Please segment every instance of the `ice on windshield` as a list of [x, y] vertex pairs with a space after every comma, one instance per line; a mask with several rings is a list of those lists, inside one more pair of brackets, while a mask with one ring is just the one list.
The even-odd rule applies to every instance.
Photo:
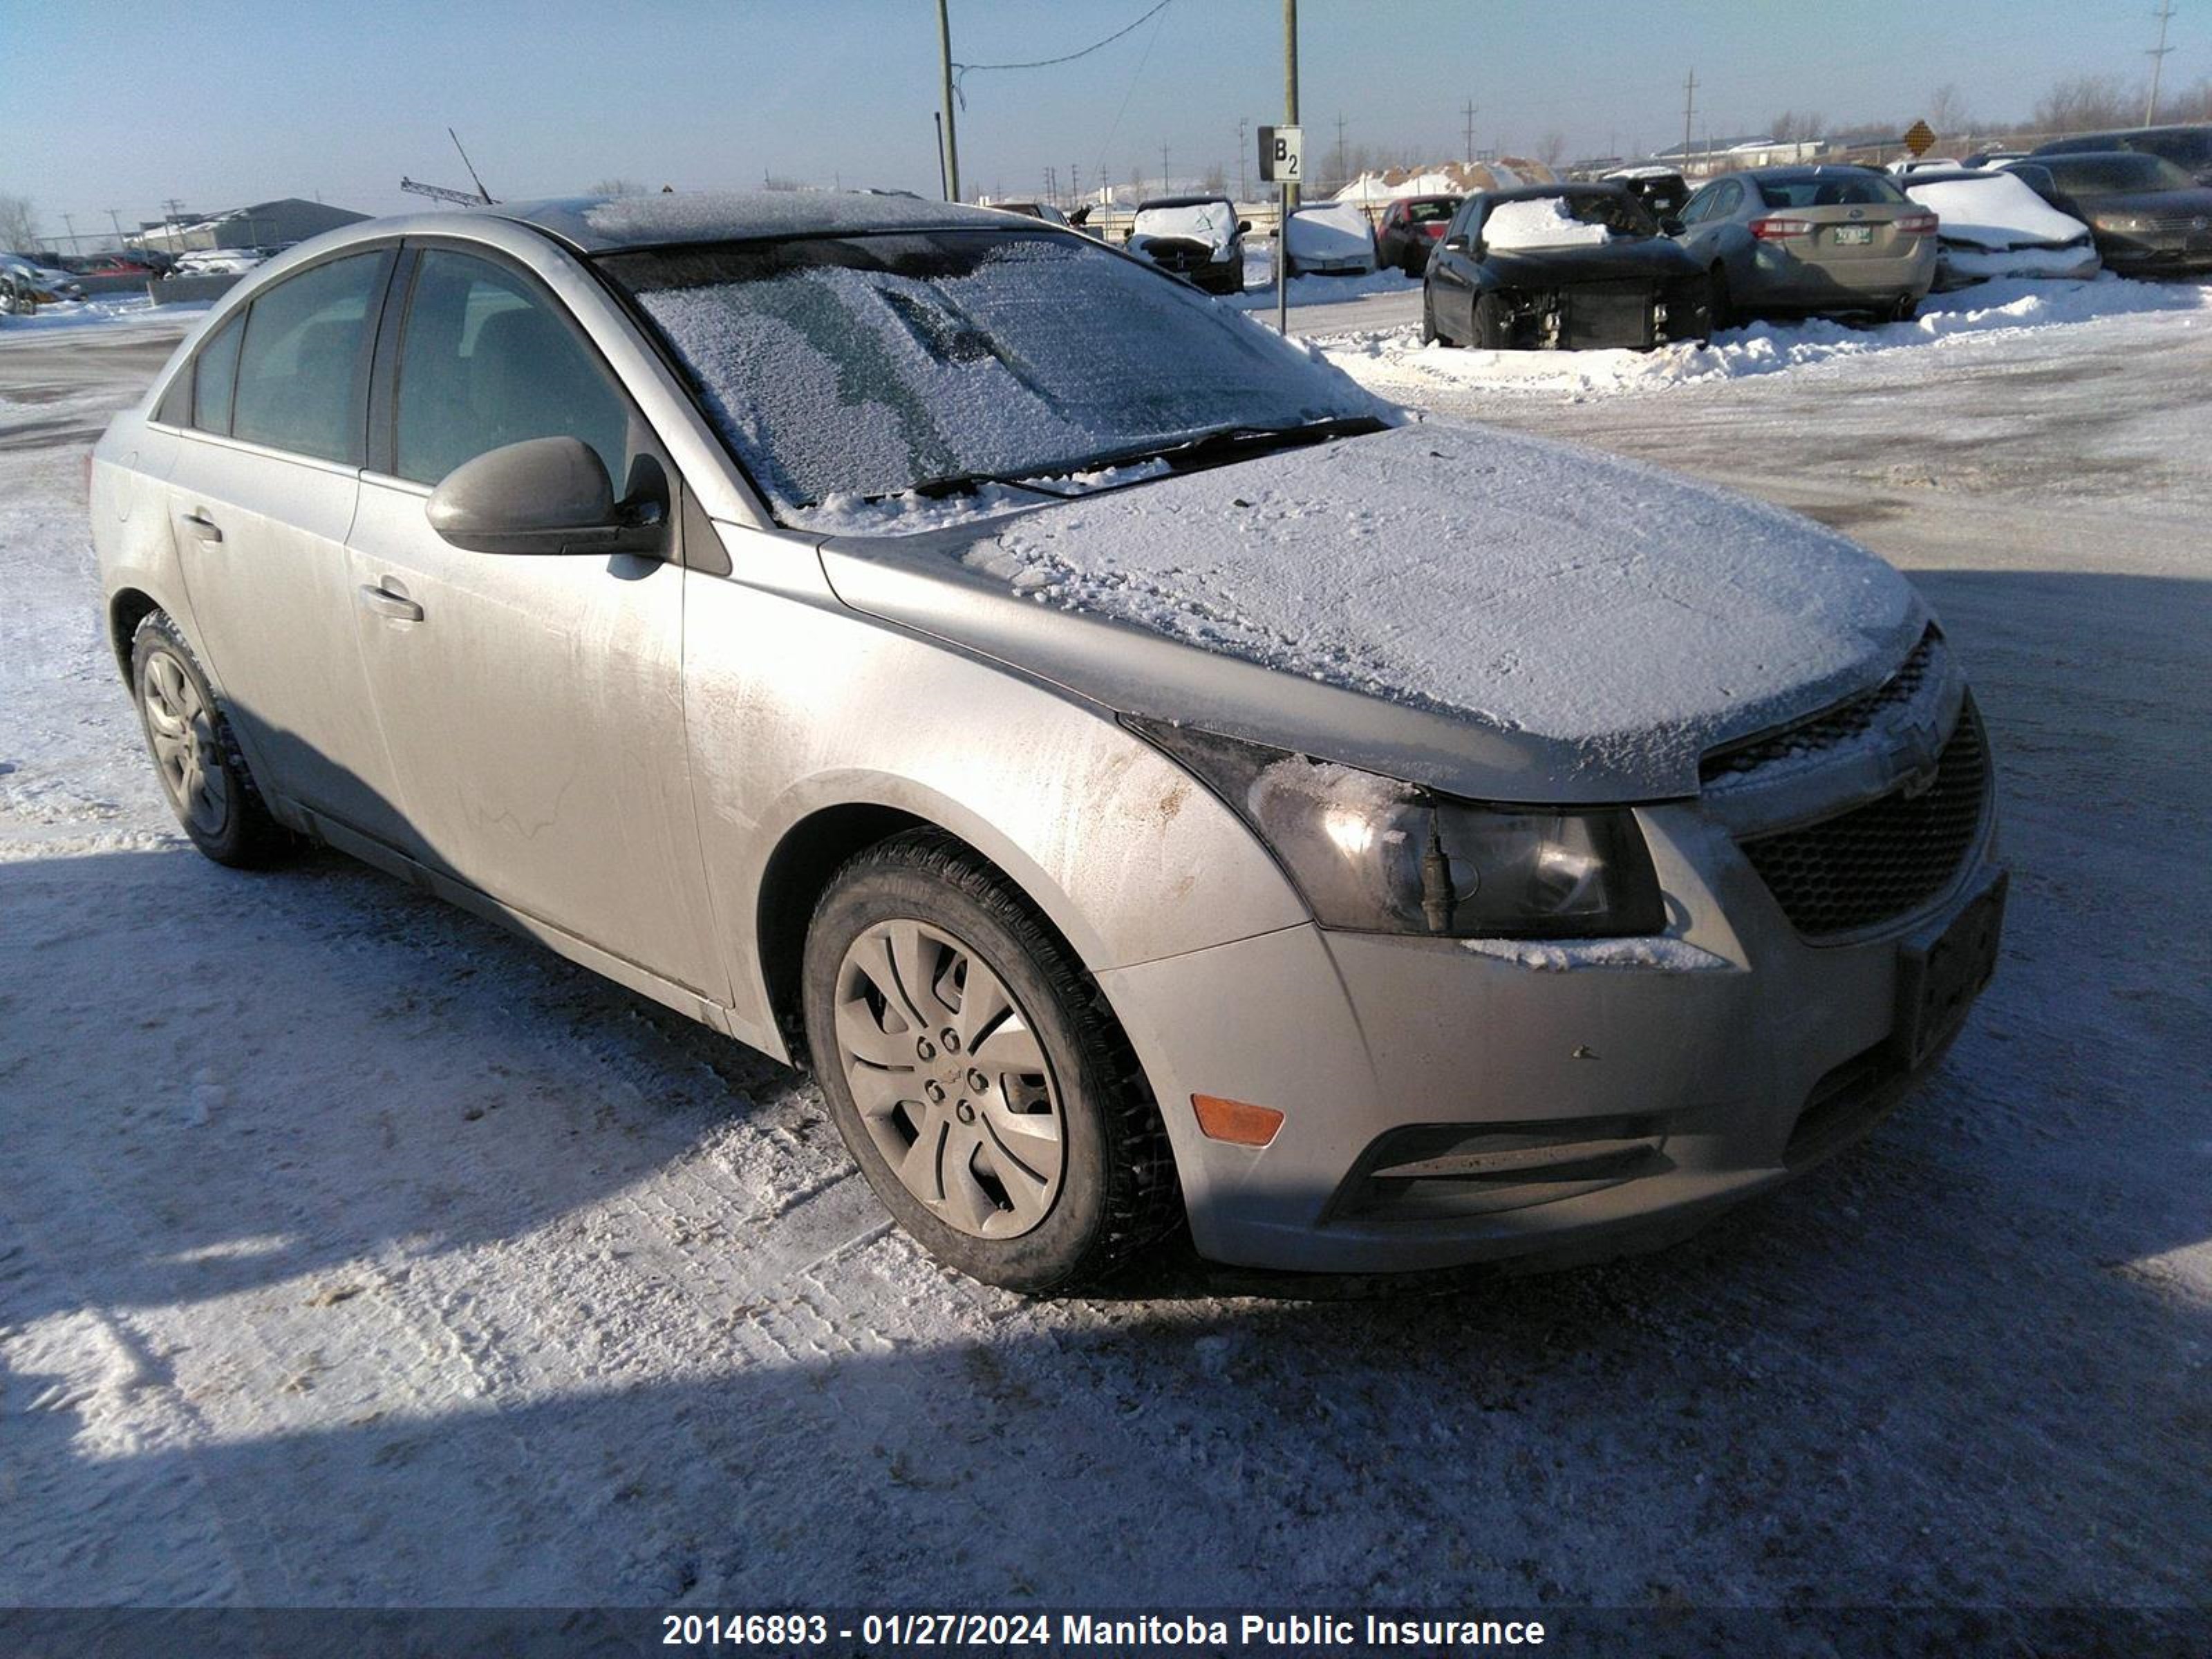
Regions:
[[1549, 249], [1602, 245], [1613, 240], [1613, 233], [1605, 224], [1578, 220], [1563, 197], [1503, 201], [1491, 209], [1482, 223], [1481, 236], [1486, 247], [1495, 250]]
[[1376, 413], [1380, 406], [1346, 377], [1260, 327], [1115, 255], [1062, 235], [955, 231], [617, 256], [607, 261], [696, 374], [711, 417], [782, 518], [835, 495], [877, 498], [954, 477], [1054, 475], [1229, 426], [1274, 426]]

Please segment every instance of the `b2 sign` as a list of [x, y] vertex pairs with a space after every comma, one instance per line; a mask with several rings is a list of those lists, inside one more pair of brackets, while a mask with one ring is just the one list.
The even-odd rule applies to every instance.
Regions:
[[1264, 182], [1288, 185], [1302, 183], [1302, 128], [1296, 126], [1263, 126], [1258, 127], [1261, 177]]

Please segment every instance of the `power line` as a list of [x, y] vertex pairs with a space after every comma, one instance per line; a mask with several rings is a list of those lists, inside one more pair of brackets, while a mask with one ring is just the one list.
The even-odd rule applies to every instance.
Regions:
[[1101, 144], [1097, 169], [1102, 193], [1109, 187], [1110, 179], [1106, 156], [1158, 38], [1168, 0], [1164, 0], [1147, 15], [1159, 18], [1133, 70], [1129, 85], [1115, 118]]
[[955, 63], [952, 67], [955, 72], [954, 90], [964, 109], [964, 94], [961, 83], [967, 73], [975, 72], [1028, 70], [1053, 66], [1081, 58], [1127, 35], [1172, 3], [1174, 0], [1158, 0], [1158, 3], [1124, 27], [1078, 51], [1047, 59], [1015, 63], [969, 64]]

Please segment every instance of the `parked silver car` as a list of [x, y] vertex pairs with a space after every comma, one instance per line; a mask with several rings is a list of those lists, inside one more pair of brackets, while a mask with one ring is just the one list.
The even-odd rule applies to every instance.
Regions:
[[1907, 585], [1880, 561], [1789, 514], [1555, 445], [1396, 416], [1304, 351], [1115, 249], [1010, 216], [890, 198], [778, 195], [568, 203], [360, 223], [271, 260], [220, 303], [95, 450], [90, 507], [111, 635], [164, 787], [191, 840], [221, 862], [266, 864], [303, 837], [353, 853], [781, 1059], [811, 1065], [857, 1164], [898, 1220], [947, 1262], [1003, 1285], [1041, 1290], [1100, 1273], [1185, 1218], [1200, 1252], [1233, 1264], [1395, 1270], [1532, 1253], [1564, 1256], [1664, 1233], [1782, 1181], [1865, 1129], [1945, 1048], [1993, 964], [2003, 890], [1983, 731], [1948, 644]]
[[1937, 272], [1937, 215], [1914, 204], [1889, 176], [1869, 168], [1840, 164], [1764, 167], [1724, 175], [1703, 185], [1682, 209], [1677, 240], [1708, 268], [1712, 286], [1711, 319], [1717, 328], [1751, 316], [1867, 313], [1899, 320], [1911, 318], [1930, 290]]

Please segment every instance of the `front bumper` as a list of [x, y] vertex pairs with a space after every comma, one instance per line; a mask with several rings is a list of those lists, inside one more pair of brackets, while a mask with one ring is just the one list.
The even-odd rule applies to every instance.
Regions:
[[[1899, 990], [1916, 971], [1913, 947], [2002, 891], [1990, 827], [1942, 894], [1878, 936], [1814, 945], [1800, 937], [1729, 833], [1692, 803], [1639, 811], [1686, 951], [1659, 965], [1548, 967], [1439, 940], [1334, 933], [1309, 925], [1100, 975], [1168, 1115], [1197, 1249], [1227, 1264], [1291, 1270], [1391, 1273], [1521, 1256], [1570, 1261], [1676, 1236], [1704, 1217], [1778, 1184], [1864, 1133], [1940, 1055], [1954, 1024], [1931, 1046], [1904, 1051]], [[1282, 1111], [1283, 1127], [1264, 1150], [1211, 1141], [1197, 1130], [1192, 1095], [1224, 1097]]]

